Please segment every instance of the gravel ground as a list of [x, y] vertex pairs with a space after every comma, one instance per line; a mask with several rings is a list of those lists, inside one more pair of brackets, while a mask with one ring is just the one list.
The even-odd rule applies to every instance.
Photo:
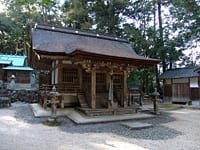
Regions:
[[165, 114], [153, 119], [144, 120], [140, 120], [140, 122], [150, 123], [155, 126], [152, 128], [137, 130], [131, 130], [121, 125], [120, 122], [86, 125], [77, 125], [64, 116], [57, 119], [61, 122], [61, 126], [57, 127], [49, 127], [42, 124], [48, 118], [34, 118], [29, 104], [21, 103], [14, 103], [11, 108], [0, 108], [0, 150], [78, 150], [103, 150], [111, 150], [120, 149], [142, 150], [146, 149], [155, 150], [200, 150], [200, 110], [182, 109], [168, 112]]

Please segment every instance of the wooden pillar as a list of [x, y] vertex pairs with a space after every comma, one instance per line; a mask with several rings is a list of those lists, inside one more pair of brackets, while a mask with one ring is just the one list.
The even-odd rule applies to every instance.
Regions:
[[188, 78], [188, 98], [190, 102], [191, 98], [191, 94], [190, 81], [191, 83], [189, 76]]
[[200, 77], [198, 77], [198, 100], [200, 97]]
[[93, 69], [91, 71], [91, 108], [96, 108], [96, 71], [97, 70]]
[[106, 91], [109, 91], [110, 85], [111, 77], [110, 73], [106, 73]]
[[81, 67], [78, 68], [79, 76], [79, 81], [81, 93], [83, 90], [83, 71]]
[[110, 81], [109, 86], [109, 98], [108, 98], [111, 103], [112, 106], [113, 104], [113, 75], [111, 74], [109, 78]]
[[127, 107], [128, 105], [127, 92], [128, 92], [127, 83], [127, 72], [125, 69], [123, 72], [123, 103], [124, 107]]
[[174, 79], [171, 79], [171, 87], [172, 93], [170, 99], [170, 101], [173, 101], [174, 97], [175, 93], [174, 95], [175, 90], [174, 85]]
[[55, 84], [55, 69], [56, 63], [55, 65], [56, 61], [52, 61], [52, 67], [53, 69], [51, 73], [51, 84]]

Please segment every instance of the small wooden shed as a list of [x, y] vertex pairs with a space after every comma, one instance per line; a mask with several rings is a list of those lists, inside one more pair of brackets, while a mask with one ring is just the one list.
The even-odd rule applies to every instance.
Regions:
[[161, 80], [163, 80], [164, 92], [164, 100], [166, 100], [174, 102], [181, 102], [185, 103], [194, 100], [200, 100], [200, 67], [188, 67], [184, 68], [180, 68], [169, 70], [163, 73], [160, 77]]
[[9, 82], [10, 80], [11, 75], [15, 75], [16, 79], [15, 82], [18, 83], [22, 83], [29, 84], [30, 82], [31, 72], [32, 74], [33, 69], [31, 67], [27, 66], [26, 65], [25, 61], [26, 63], [27, 56], [17, 55], [0, 54], [0, 80], [3, 80], [5, 82]]
[[45, 85], [43, 84], [55, 85], [57, 89], [62, 95], [66, 102], [65, 105], [70, 106], [74, 106], [81, 105], [82, 107], [87, 106], [93, 109], [107, 107], [109, 101], [113, 107], [118, 107], [123, 108], [128, 106], [128, 95], [127, 79], [130, 72], [134, 69], [140, 67], [151, 67], [158, 64], [160, 60], [138, 56], [132, 48], [129, 42], [125, 39], [86, 31], [38, 24], [32, 31], [32, 50], [30, 55], [31, 66], [40, 71], [40, 86]]

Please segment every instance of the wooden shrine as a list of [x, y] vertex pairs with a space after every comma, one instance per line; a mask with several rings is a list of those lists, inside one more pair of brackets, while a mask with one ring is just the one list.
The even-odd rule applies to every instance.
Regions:
[[51, 89], [54, 84], [57, 90], [61, 95], [62, 106], [78, 107], [83, 110], [86, 109], [94, 110], [99, 109], [109, 110], [127, 108], [128, 106], [128, 94], [127, 79], [130, 72], [139, 67], [150, 67], [159, 63], [159, 60], [142, 57], [137, 55], [128, 41], [124, 39], [106, 35], [85, 31], [52, 26], [48, 25], [36, 25], [32, 32], [32, 48], [30, 61], [32, 67], [40, 71], [40, 89]]

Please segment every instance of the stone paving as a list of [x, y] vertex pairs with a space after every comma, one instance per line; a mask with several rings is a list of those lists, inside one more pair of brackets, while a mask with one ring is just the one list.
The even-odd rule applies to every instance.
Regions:
[[58, 121], [62, 124], [56, 127], [51, 127], [43, 125], [42, 122], [47, 120], [48, 117], [34, 117], [33, 112], [29, 104], [17, 102], [12, 104], [12, 107], [4, 108], [0, 108], [0, 150], [76, 150], [119, 150], [123, 149], [130, 150], [192, 150], [200, 150], [200, 135], [199, 137], [200, 129], [200, 111], [191, 109], [179, 109], [171, 111], [166, 111], [154, 118], [142, 120], [138, 122], [152, 124], [154, 127], [138, 130], [132, 130], [120, 124], [133, 121], [120, 121], [94, 124], [78, 125], [66, 117], [58, 117]]
[[124, 122], [120, 124], [130, 129], [136, 129], [134, 130], [139, 129], [143, 129], [153, 127], [153, 125], [152, 124], [139, 122], [132, 121], [130, 122]]
[[[155, 117], [156, 116], [148, 114], [140, 113], [132, 114], [114, 115], [94, 116], [96, 117], [92, 116], [94, 117], [87, 116], [77, 111], [72, 108], [66, 108], [64, 109], [57, 109], [57, 116], [65, 116], [72, 120], [73, 121], [77, 124], [87, 124], [96, 123], [111, 122], [115, 121], [130, 120], [136, 120], [147, 119]], [[35, 117], [47, 117], [51, 115], [51, 112], [49, 108], [45, 110], [38, 104], [31, 104], [31, 107], [33, 111]]]

